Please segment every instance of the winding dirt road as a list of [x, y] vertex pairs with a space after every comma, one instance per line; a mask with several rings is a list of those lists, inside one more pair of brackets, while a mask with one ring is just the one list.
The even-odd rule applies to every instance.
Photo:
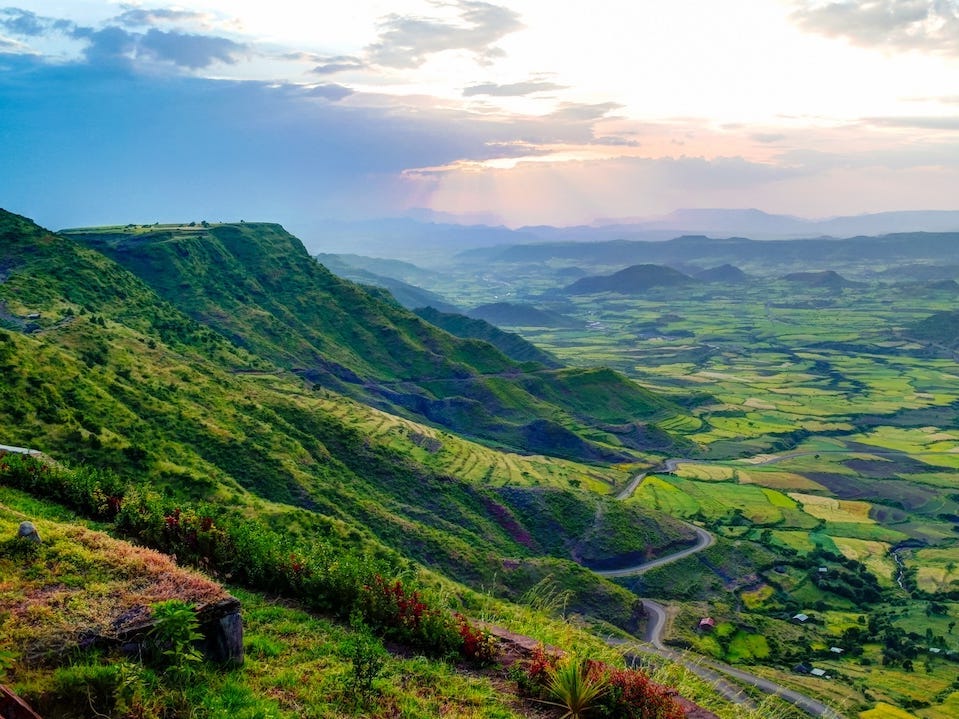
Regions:
[[[730, 701], [750, 709], [755, 708], [755, 704], [745, 691], [727, 679], [731, 678], [768, 694], [778, 696], [814, 717], [829, 719], [844, 719], [843, 715], [819, 701], [766, 679], [754, 675], [732, 666], [700, 656], [692, 656], [666, 647], [662, 641], [668, 614], [664, 606], [652, 600], [643, 598], [643, 603], [649, 615], [643, 645], [633, 645], [627, 655], [649, 654], [663, 657], [683, 665], [692, 672], [712, 684], [720, 694]], [[682, 559], [704, 550], [715, 543], [715, 537], [708, 531], [691, 523], [683, 522], [697, 534], [696, 544], [681, 551], [640, 564], [613, 570], [593, 570], [597, 574], [608, 578], [639, 575], [647, 571]], [[617, 496], [617, 500], [625, 500], [633, 494], [648, 474], [674, 471], [677, 465], [691, 460], [677, 458], [667, 460], [661, 465], [647, 472], [636, 475]], [[764, 460], [761, 465], [783, 460], [785, 455]], [[611, 644], [624, 645], [625, 640], [610, 640]], [[788, 456], [797, 456], [804, 453], [794, 453]]]

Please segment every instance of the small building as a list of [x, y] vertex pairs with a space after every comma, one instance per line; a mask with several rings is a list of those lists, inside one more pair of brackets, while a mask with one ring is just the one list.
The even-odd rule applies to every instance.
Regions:
[[700, 631], [710, 631], [715, 628], [716, 623], [713, 618], [708, 616], [700, 619], [697, 628]]
[[841, 655], [844, 651], [842, 648], [833, 646], [834, 647], [830, 647], [829, 651], [834, 654], [839, 655]]
[[821, 574], [824, 574], [828, 572], [828, 568], [824, 566], [820, 566], [817, 571]]
[[798, 613], [792, 617], [793, 620], [800, 623], [804, 623], [809, 620], [809, 616], [803, 613]]
[[794, 672], [804, 674], [809, 674], [812, 668], [803, 663], [798, 663], [800, 664], [795, 665], [793, 669]]
[[809, 673], [813, 676], [824, 678], [828, 678], [828, 675], [824, 669], [818, 668], [813, 668]]
[[940, 649], [942, 648], [934, 647], [930, 647], [928, 651], [933, 654], [940, 654], [942, 650]]

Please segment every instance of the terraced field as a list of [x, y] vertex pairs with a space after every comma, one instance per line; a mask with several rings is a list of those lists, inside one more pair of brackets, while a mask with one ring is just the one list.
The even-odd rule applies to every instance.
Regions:
[[[559, 296], [554, 274], [561, 265], [538, 268], [528, 265], [516, 269], [521, 281], [497, 285], [497, 294], [565, 314], [580, 323], [569, 327], [509, 327], [571, 365], [608, 365], [692, 408], [690, 416], [666, 421], [664, 429], [685, 435], [698, 449], [645, 477], [630, 500], [712, 528], [720, 541], [700, 555], [622, 583], [641, 595], [699, 603], [697, 611], [728, 622], [721, 632], [704, 637], [678, 626], [675, 635], [714, 656], [781, 665], [794, 685], [840, 698], [864, 718], [956, 716], [959, 664], [944, 656], [959, 657], [959, 478], [959, 367], [956, 356], [938, 346], [912, 341], [909, 326], [955, 304], [954, 292], [876, 282], [871, 275], [884, 267], [835, 267], [866, 283], [835, 290], [776, 280], [773, 274], [736, 287], [695, 284], [676, 290], [657, 288], [635, 296], [608, 294]], [[795, 646], [752, 647], [750, 637], [769, 621], [786, 622], [769, 631], [780, 634], [796, 611], [815, 616], [815, 623], [802, 627]], [[430, 287], [467, 306], [484, 293], [465, 270], [452, 270], [462, 294], [450, 285]], [[892, 629], [873, 628], [873, 635], [845, 643], [847, 655], [819, 658], [847, 634], [877, 617], [889, 617]], [[800, 660], [827, 667], [834, 680], [792, 676], [787, 669]], [[894, 640], [910, 650], [903, 654], [889, 647]], [[598, 275], [621, 268], [587, 267]], [[749, 270], [763, 274], [759, 262]]]

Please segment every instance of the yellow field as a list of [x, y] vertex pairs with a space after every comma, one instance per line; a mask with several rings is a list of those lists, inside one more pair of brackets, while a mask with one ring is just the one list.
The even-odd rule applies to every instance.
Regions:
[[959, 548], [937, 548], [924, 549], [917, 551], [912, 559], [906, 561], [917, 567], [917, 584], [922, 591], [936, 592], [953, 590], [959, 587]]
[[773, 587], [764, 584], [755, 590], [741, 592], [740, 596], [744, 604], [749, 610], [753, 610], [762, 607], [765, 602], [776, 592]]
[[826, 491], [825, 487], [814, 481], [800, 475], [784, 471], [739, 470], [738, 475], [739, 482], [743, 484], [754, 484], [774, 489], [785, 490], [793, 490]]
[[876, 707], [870, 710], [859, 713], [860, 719], [918, 719], [915, 715], [903, 710], [883, 702], [878, 702]]
[[735, 470], [729, 467], [691, 463], [678, 463], [674, 474], [682, 478], [710, 481], [726, 481], [734, 478], [734, 474]]
[[857, 560], [866, 566], [872, 574], [878, 578], [880, 582], [886, 585], [891, 585], [897, 570], [896, 564], [888, 553], [890, 547], [888, 543], [870, 540], [865, 540], [842, 537], [832, 537], [835, 544], [845, 557]]
[[815, 495], [792, 492], [788, 495], [803, 505], [803, 510], [807, 513], [826, 522], [847, 523], [862, 523], [875, 524], [874, 520], [869, 518], [870, 504], [866, 502], [851, 500], [839, 500], [834, 498]]
[[778, 409], [777, 405], [754, 397], [750, 397], [743, 402], [744, 406], [757, 409], [772, 410], [776, 410]]

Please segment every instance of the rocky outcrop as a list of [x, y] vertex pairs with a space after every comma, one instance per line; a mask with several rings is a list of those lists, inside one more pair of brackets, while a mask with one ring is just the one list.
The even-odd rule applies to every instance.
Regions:
[[204, 637], [203, 653], [207, 659], [216, 663], [232, 666], [241, 666], [244, 659], [243, 636], [243, 625], [239, 601], [232, 597], [200, 608], [196, 613], [200, 624], [200, 630]]

